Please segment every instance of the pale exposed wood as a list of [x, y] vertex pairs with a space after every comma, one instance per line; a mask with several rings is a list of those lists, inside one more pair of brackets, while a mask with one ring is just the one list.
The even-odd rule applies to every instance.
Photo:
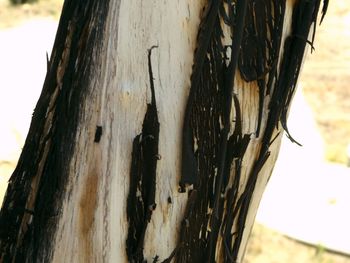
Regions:
[[[68, 182], [55, 235], [55, 247], [52, 253], [52, 262], [127, 262], [125, 245], [128, 228], [126, 209], [133, 138], [141, 132], [146, 105], [150, 100], [150, 94], [147, 63], [147, 49], [154, 45], [160, 46], [153, 53], [152, 60], [155, 82], [155, 89], [160, 127], [159, 150], [162, 159], [158, 160], [156, 189], [156, 207], [147, 228], [144, 244], [144, 257], [150, 263], [156, 255], [162, 260], [166, 259], [176, 247], [179, 230], [187, 200], [187, 194], [179, 193], [181, 141], [184, 111], [189, 91], [193, 57], [202, 10], [206, 1], [159, 1], [115, 0], [110, 3], [105, 36], [102, 49], [92, 53], [94, 71], [88, 84], [90, 92], [83, 103], [76, 139], [76, 145], [70, 164]], [[260, 155], [262, 131], [257, 139], [255, 132], [258, 120], [259, 102], [258, 88], [256, 82], [246, 83], [236, 74], [234, 92], [240, 101], [243, 123], [243, 134], [251, 134], [251, 140], [242, 164], [242, 179], [238, 195], [242, 194], [253, 166]], [[277, 138], [271, 146], [271, 155], [259, 174], [246, 222], [237, 262], [242, 262], [245, 249], [261, 196], [271, 173], [278, 154], [282, 132], [275, 130]], [[290, 29], [291, 7], [292, 1], [287, 1], [287, 10], [285, 19], [284, 36], [288, 35]], [[58, 89], [65, 70], [65, 56], [64, 52], [58, 72]], [[265, 100], [261, 130], [265, 129], [267, 118], [269, 97]], [[102, 127], [102, 136], [99, 144], [93, 141], [97, 125]], [[67, 52], [69, 52], [70, 35], [67, 35]], [[222, 262], [222, 257], [218, 253], [216, 262]], [[232, 122], [236, 119], [233, 109], [231, 115]], [[227, 39], [229, 30], [225, 29]], [[37, 185], [34, 179], [33, 188]], [[173, 202], [168, 202], [169, 196]], [[47, 122], [51, 120], [49, 114]], [[55, 100], [54, 94], [51, 99]]]
[[[98, 262], [126, 262], [125, 243], [128, 226], [126, 218], [126, 199], [128, 192], [132, 139], [141, 132], [146, 105], [150, 100], [147, 60], [147, 49], [154, 45], [160, 46], [154, 51], [152, 64], [154, 69], [155, 87], [159, 119], [161, 127], [159, 149], [161, 159], [158, 163], [157, 176], [157, 190], [156, 199], [157, 207], [152, 216], [152, 220], [147, 229], [144, 255], [149, 261], [158, 254], [162, 260], [170, 255], [176, 244], [178, 229], [186, 202], [186, 195], [178, 193], [178, 184], [180, 176], [180, 152], [183, 112], [189, 88], [189, 81], [201, 9], [204, 1], [153, 1], [153, 3], [141, 1], [112, 1], [107, 24], [108, 38], [102, 54], [96, 60], [96, 74], [91, 82], [94, 91], [87, 100], [80, 128], [82, 132], [77, 135], [78, 146], [71, 167], [71, 180], [56, 238], [56, 248], [54, 252], [54, 262], [85, 262], [89, 259]], [[94, 124], [103, 126], [103, 134], [100, 144], [92, 144], [95, 128]], [[169, 196], [172, 200], [172, 205], [167, 202]]]
[[[80, 126], [81, 133], [77, 135], [78, 144], [71, 166], [71, 181], [56, 237], [56, 248], [53, 255], [54, 262], [126, 262], [125, 240], [128, 228], [126, 217], [126, 199], [128, 192], [132, 139], [141, 132], [143, 116], [150, 98], [146, 52], [153, 44], [160, 47], [154, 51], [153, 62], [158, 113], [161, 126], [159, 148], [161, 159], [158, 163], [157, 178], [156, 208], [147, 229], [144, 250], [145, 258], [150, 262], [157, 254], [162, 260], [169, 256], [176, 245], [179, 229], [187, 199], [186, 195], [178, 193], [178, 184], [180, 176], [180, 152], [182, 123], [186, 99], [188, 94], [192, 63], [201, 11], [205, 1], [171, 1], [165, 2], [113, 1], [107, 19], [107, 36], [103, 51], [95, 60], [96, 73], [91, 82], [93, 91], [87, 100]], [[237, 77], [235, 91], [241, 103], [243, 123], [243, 133], [250, 133], [253, 140], [244, 159], [242, 176], [246, 179], [259, 153], [261, 137], [255, 138], [259, 97], [257, 85], [245, 83]], [[248, 216], [238, 262], [242, 260], [249, 235], [260, 199], [277, 157], [282, 132], [271, 148], [272, 154], [260, 173]], [[91, 139], [94, 135], [95, 124], [103, 126], [103, 135], [100, 144], [94, 144]], [[290, 7], [288, 4], [285, 28], [285, 36], [289, 29]], [[267, 115], [267, 102], [266, 100], [262, 130], [265, 126]], [[247, 180], [243, 181], [239, 191], [244, 189]], [[168, 196], [172, 198], [172, 204], [167, 203]], [[76, 203], [71, 200], [81, 200]]]

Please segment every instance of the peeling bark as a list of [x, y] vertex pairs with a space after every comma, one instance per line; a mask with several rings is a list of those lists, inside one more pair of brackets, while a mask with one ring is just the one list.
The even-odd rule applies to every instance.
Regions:
[[[196, 194], [188, 204], [191, 208], [184, 218], [175, 262], [238, 262], [250, 204], [259, 174], [270, 155], [270, 146], [278, 136], [277, 130], [280, 123], [291, 140], [297, 143], [291, 136], [287, 128], [287, 115], [291, 100], [295, 90], [300, 69], [304, 56], [306, 43], [314, 41], [308, 41], [309, 32], [312, 25], [316, 23], [320, 1], [299, 1], [293, 4], [291, 32], [286, 36], [282, 55], [280, 51], [286, 8], [286, 3], [278, 0], [254, 1], [211, 1], [208, 5], [208, 11], [201, 23], [198, 36], [198, 44], [194, 57], [194, 63], [191, 81], [191, 89], [187, 105], [183, 131], [183, 163], [181, 185], [183, 190], [186, 185], [193, 185]], [[247, 82], [254, 82], [258, 85], [259, 99], [257, 126], [256, 132], [242, 135], [241, 127], [245, 120], [241, 118], [239, 98], [232, 95], [242, 89], [234, 84], [237, 62], [241, 78]], [[245, 156], [249, 141], [253, 138], [259, 140], [260, 147], [257, 151], [256, 159], [250, 163], [251, 171], [241, 175], [241, 164]], [[227, 50], [224, 45], [225, 25], [230, 33], [231, 43], [231, 57], [227, 58]], [[272, 93], [268, 113], [264, 107], [264, 99]], [[242, 176], [247, 179], [244, 189], [240, 189]], [[232, 134], [229, 138], [232, 122], [236, 123]], [[261, 126], [265, 127], [263, 135], [259, 137]], [[235, 107], [231, 110], [232, 98], [234, 98]], [[230, 118], [231, 111], [235, 115], [235, 119]], [[188, 191], [190, 200], [193, 191]], [[235, 149], [239, 149], [238, 154], [234, 155]], [[236, 162], [231, 170], [233, 159]], [[265, 114], [266, 123], [262, 123]]]
[[1, 211], [0, 229], [1, 243], [1, 252], [0, 257], [2, 262], [28, 262], [49, 261], [54, 244], [53, 239], [61, 208], [61, 203], [67, 182], [68, 168], [71, 162], [79, 116], [81, 112], [80, 106], [85, 98], [87, 85], [93, 70], [90, 53], [99, 53], [100, 41], [104, 28], [104, 20], [95, 21], [96, 17], [104, 16], [108, 8], [108, 1], [103, 2], [87, 1], [65, 1], [56, 38], [49, 64], [49, 70], [46, 77], [42, 93], [34, 111], [31, 126], [21, 155], [17, 166], [10, 179], [8, 188]]
[[159, 157], [158, 149], [159, 137], [159, 126], [154, 86], [151, 59], [152, 47], [148, 52], [148, 62], [149, 68], [150, 86], [152, 98], [151, 103], [147, 105], [147, 109], [142, 127], [142, 133], [136, 136], [133, 142], [132, 162], [130, 174], [130, 187], [127, 204], [127, 215], [129, 227], [128, 233], [128, 237], [126, 241], [126, 247], [128, 258], [130, 262], [144, 262], [143, 250], [144, 244], [145, 234], [147, 226], [151, 219], [152, 213], [156, 208], [155, 198], [156, 190], [156, 175], [157, 161]]
[[[0, 215], [0, 262], [241, 262], [260, 199], [277, 157], [283, 128], [291, 140], [295, 142], [287, 128], [287, 115], [296, 86], [307, 45], [312, 47], [321, 0], [264, 0], [138, 1], [134, 0], [84, 1], [66, 0], [64, 6], [42, 93], [35, 109], [29, 133], [18, 164], [10, 180]], [[146, 49], [155, 44], [159, 46], [151, 64], [151, 49], [145, 57]], [[327, 10], [328, 1], [323, 2], [321, 21]], [[147, 104], [147, 88], [148, 84], [152, 101]], [[152, 70], [157, 68], [155, 80]]]

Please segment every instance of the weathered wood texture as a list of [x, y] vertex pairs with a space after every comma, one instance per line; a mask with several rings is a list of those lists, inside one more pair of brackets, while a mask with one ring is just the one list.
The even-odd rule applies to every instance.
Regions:
[[[89, 1], [66, 1], [64, 6], [43, 90], [34, 112], [31, 127], [18, 165], [11, 178], [0, 216], [0, 262], [137, 262], [162, 260], [180, 262], [241, 262], [260, 199], [277, 157], [283, 128], [287, 130], [286, 117], [298, 76], [311, 26], [316, 22], [320, 1], [206, 1], [143, 1], [129, 0]], [[152, 59], [148, 59], [146, 51], [154, 45]], [[154, 84], [149, 70], [153, 69]]]

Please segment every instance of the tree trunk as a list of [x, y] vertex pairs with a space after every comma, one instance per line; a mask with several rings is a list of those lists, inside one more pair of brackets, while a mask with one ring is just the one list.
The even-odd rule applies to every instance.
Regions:
[[[312, 44], [320, 0], [208, 1], [178, 1], [66, 0], [64, 5], [42, 93], [35, 109], [30, 129], [18, 164], [10, 180], [0, 215], [0, 262], [155, 262], [241, 262], [260, 199], [277, 157], [283, 128], [292, 140], [286, 125], [286, 119], [307, 44]], [[327, 0], [322, 11], [326, 12]]]

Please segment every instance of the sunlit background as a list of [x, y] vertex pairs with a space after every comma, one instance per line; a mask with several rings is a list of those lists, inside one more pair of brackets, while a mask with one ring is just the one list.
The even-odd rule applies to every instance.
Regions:
[[[307, 262], [316, 263], [350, 263], [350, 187], [350, 152], [350, 115], [350, 20], [350, 3], [346, 0], [337, 0], [330, 3], [329, 12], [316, 34], [315, 51], [307, 58], [290, 114], [289, 127], [292, 134], [304, 147], [299, 147], [284, 139], [274, 173], [265, 192], [257, 217], [257, 222], [254, 227], [245, 262], [252, 263], [272, 263], [276, 262], [299, 263]], [[46, 70], [46, 52], [50, 53], [63, 0], [40, 0], [34, 3], [12, 6], [9, 0], [0, 0], [0, 203], [6, 188], [7, 181], [15, 166], [28, 131], [32, 112], [41, 90]]]

